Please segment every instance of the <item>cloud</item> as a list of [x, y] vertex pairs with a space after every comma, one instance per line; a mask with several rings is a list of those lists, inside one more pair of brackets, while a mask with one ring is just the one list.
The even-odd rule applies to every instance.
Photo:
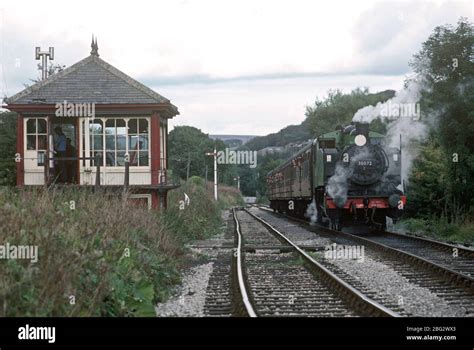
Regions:
[[354, 44], [354, 56], [351, 69], [365, 74], [403, 74], [409, 71], [408, 63], [412, 56], [421, 49], [421, 43], [425, 41], [436, 26], [447, 24], [455, 24], [461, 16], [471, 16], [471, 1], [427, 1], [419, 2], [410, 1], [406, 2], [377, 2], [368, 10], [359, 15], [351, 30]]
[[455, 23], [460, 16], [470, 14], [470, 1], [451, 2], [435, 1], [430, 2], [326, 1], [300, 0], [296, 2], [279, 0], [251, 1], [190, 0], [184, 1], [166, 0], [129, 2], [118, 0], [113, 3], [83, 0], [79, 6], [71, 7], [58, 0], [50, 0], [48, 4], [18, 0], [0, 1], [0, 93], [12, 95], [23, 88], [22, 84], [39, 75], [34, 58], [34, 46], [55, 47], [55, 62], [69, 66], [89, 55], [92, 32], [97, 35], [101, 58], [170, 99], [182, 112], [173, 123], [194, 125], [212, 133], [234, 133], [263, 134], [274, 132], [287, 125], [301, 122], [304, 118], [305, 106], [312, 103], [316, 96], [322, 97], [330, 89], [341, 88], [348, 91], [358, 86], [368, 86], [374, 91], [390, 88], [398, 90], [408, 69], [407, 63], [436, 25]]
[[405, 76], [349, 75], [339, 75], [337, 76], [326, 76], [285, 78], [266, 80], [242, 81], [235, 81], [207, 84], [202, 84], [151, 86], [165, 95], [180, 109], [180, 115], [172, 119], [170, 125], [192, 125], [212, 134], [235, 134], [264, 135], [277, 131], [290, 124], [300, 124], [305, 118], [305, 107], [312, 104], [317, 96], [324, 97], [329, 89], [341, 89], [346, 92], [350, 92], [354, 87], [371, 87], [371, 91], [378, 91], [388, 89], [398, 90], [402, 85]]

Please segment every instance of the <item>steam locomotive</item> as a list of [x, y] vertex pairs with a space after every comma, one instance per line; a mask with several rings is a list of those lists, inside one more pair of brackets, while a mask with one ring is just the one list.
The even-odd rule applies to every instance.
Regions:
[[267, 195], [270, 201], [270, 207], [275, 211], [282, 212], [301, 217], [309, 217], [312, 221], [322, 224], [326, 223], [333, 229], [340, 230], [343, 226], [364, 225], [386, 229], [386, 218], [389, 217], [396, 221], [403, 212], [407, 200], [402, 191], [401, 174], [401, 148], [388, 144], [385, 135], [369, 130], [369, 124], [355, 123], [344, 127], [340, 126], [334, 131], [321, 135], [291, 157], [280, 166], [267, 174]]

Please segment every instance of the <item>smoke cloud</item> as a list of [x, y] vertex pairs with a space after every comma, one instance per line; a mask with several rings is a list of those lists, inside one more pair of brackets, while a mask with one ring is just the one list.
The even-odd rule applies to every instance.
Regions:
[[356, 112], [353, 118], [353, 122], [360, 122], [369, 123], [376, 119], [380, 119], [387, 124], [387, 129], [386, 146], [400, 148], [400, 138], [401, 136], [402, 156], [402, 181], [407, 180], [413, 161], [418, 154], [418, 142], [424, 140], [428, 134], [430, 119], [421, 121], [421, 108], [419, 102], [422, 92], [429, 89], [424, 79], [415, 79], [409, 81], [406, 87], [396, 93], [394, 97], [382, 103], [381, 102], [374, 106], [371, 105], [363, 107]]
[[313, 200], [308, 206], [305, 213], [305, 217], [310, 219], [310, 224], [313, 225], [317, 222], [317, 214], [318, 216], [317, 208], [314, 198]]
[[357, 147], [355, 155], [351, 159], [351, 166], [344, 166], [339, 162], [336, 166], [335, 172], [333, 176], [328, 180], [327, 189], [328, 194], [332, 198], [337, 202], [344, 202], [347, 200], [348, 192], [348, 180], [352, 175], [354, 170], [354, 166], [358, 161], [366, 158], [370, 155], [367, 147]]

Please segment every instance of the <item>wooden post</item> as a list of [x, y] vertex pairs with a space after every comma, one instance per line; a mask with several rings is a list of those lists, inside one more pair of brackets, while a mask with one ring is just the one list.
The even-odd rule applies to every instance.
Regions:
[[44, 155], [44, 185], [46, 189], [48, 188], [49, 180], [49, 162], [48, 151], [46, 151]]
[[98, 154], [97, 153], [94, 159], [96, 164], [96, 176], [95, 189], [96, 193], [99, 189], [100, 185], [100, 160], [101, 160]]
[[124, 184], [124, 191], [125, 193], [128, 189], [129, 185], [129, 169], [130, 169], [129, 165], [129, 161], [125, 161], [125, 167]]

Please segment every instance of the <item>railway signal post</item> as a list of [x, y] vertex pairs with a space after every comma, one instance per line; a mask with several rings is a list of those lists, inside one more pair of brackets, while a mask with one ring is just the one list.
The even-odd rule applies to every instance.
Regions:
[[212, 153], [209, 152], [205, 154], [208, 156], [213, 156], [214, 158], [214, 197], [217, 202], [218, 197], [217, 194], [217, 156], [216, 145], [214, 148], [214, 152]]

